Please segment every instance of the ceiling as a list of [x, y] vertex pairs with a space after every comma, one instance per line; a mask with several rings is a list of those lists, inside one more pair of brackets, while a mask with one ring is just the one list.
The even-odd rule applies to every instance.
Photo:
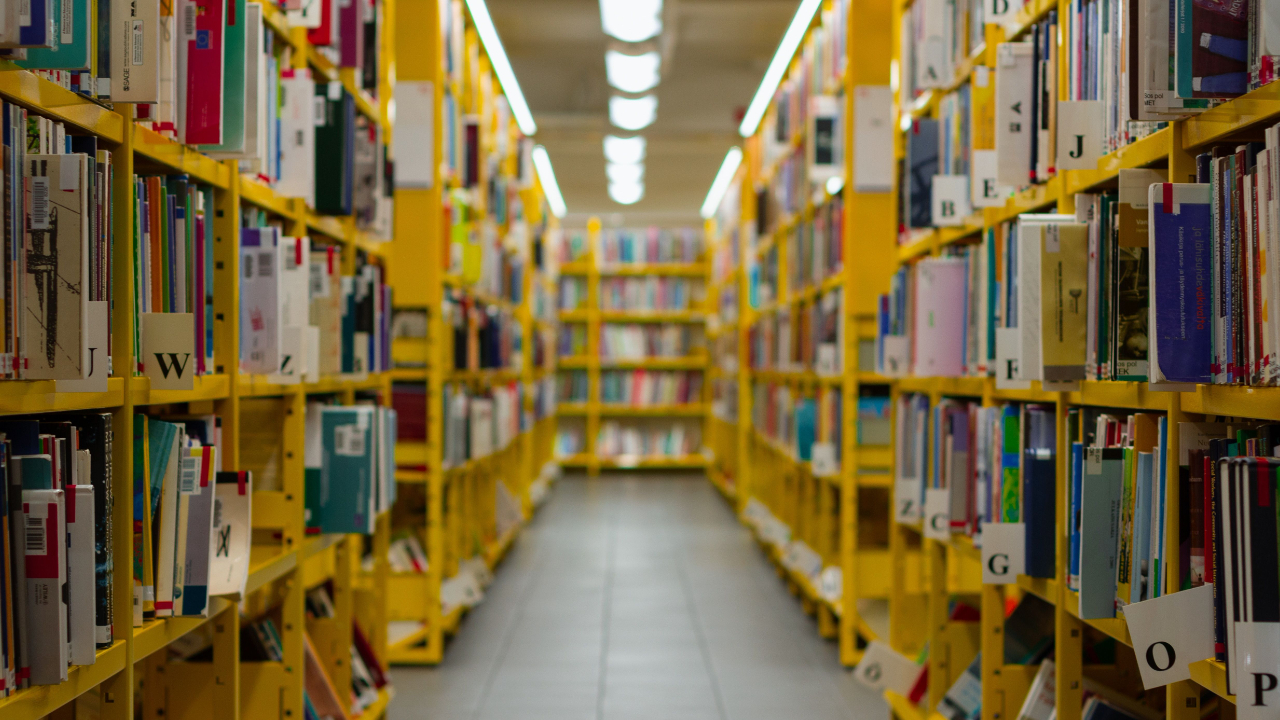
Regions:
[[656, 123], [641, 132], [648, 140], [644, 199], [627, 207], [608, 198], [602, 140], [611, 130], [606, 109], [611, 92], [605, 77], [604, 55], [611, 42], [601, 28], [598, 0], [486, 0], [538, 127], [537, 140], [547, 148], [568, 208], [567, 227], [582, 227], [588, 217], [599, 216], [607, 226], [676, 225], [700, 223], [699, 209], [728, 148], [740, 141], [737, 128], [741, 114], [751, 99], [799, 2], [795, 0], [664, 0], [663, 27], [659, 48], [663, 57]]

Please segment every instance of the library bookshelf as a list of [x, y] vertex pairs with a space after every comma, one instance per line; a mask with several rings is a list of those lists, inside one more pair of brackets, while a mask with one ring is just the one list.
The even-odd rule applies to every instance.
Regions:
[[[304, 419], [308, 398], [389, 404], [390, 376], [384, 373], [326, 376], [312, 383], [281, 384], [239, 371], [239, 233], [244, 209], [256, 208], [289, 236], [309, 235], [317, 247], [333, 248], [345, 272], [353, 271], [358, 253], [374, 263], [385, 264], [384, 243], [357, 229], [354, 217], [320, 216], [301, 199], [282, 196], [266, 185], [240, 173], [235, 161], [219, 161], [134, 122], [134, 106], [118, 103], [113, 107], [89, 100], [7, 61], [0, 63], [0, 97], [25, 108], [30, 115], [64, 123], [69, 134], [93, 136], [113, 154], [113, 310], [112, 376], [104, 393], [57, 393], [54, 381], [7, 381], [0, 385], [0, 413], [11, 416], [87, 410], [112, 414], [116, 444], [110, 481], [116, 500], [113, 506], [113, 645], [98, 651], [95, 664], [70, 667], [65, 683], [22, 689], [0, 701], [0, 717], [16, 719], [79, 715], [126, 720], [136, 717], [231, 718], [303, 714], [304, 636], [309, 636], [320, 652], [329, 677], [337, 687], [350, 687], [351, 670], [345, 659], [353, 641], [352, 621], [358, 619], [384, 663], [386, 656], [386, 550], [390, 534], [390, 514], [378, 516], [373, 536], [307, 535], [304, 514]], [[278, 487], [258, 485], [253, 498], [253, 542], [247, 586], [243, 597], [211, 597], [208, 616], [159, 618], [134, 627], [133, 590], [133, 507], [134, 459], [132, 447], [135, 414], [216, 414], [222, 421], [220, 451], [224, 469], [253, 470], [255, 477], [277, 476]], [[154, 389], [148, 379], [129, 371], [139, 365], [130, 338], [138, 321], [132, 251], [134, 173], [184, 174], [213, 189], [214, 335], [219, 361], [211, 373], [197, 376], [190, 391]], [[318, 79], [343, 83], [363, 115], [389, 131], [385, 102], [389, 83], [374, 101], [347, 70], [339, 70], [307, 42], [304, 29], [291, 29], [274, 6], [263, 5], [264, 22], [276, 29], [277, 49], [289, 46], [294, 67], [309, 67]], [[241, 626], [265, 616], [277, 619], [284, 662], [241, 662]], [[171, 662], [167, 649], [187, 635], [204, 633], [213, 653], [210, 662]], [[336, 616], [309, 619], [305, 609], [306, 591], [328, 584]], [[383, 78], [393, 61], [394, 42], [384, 35], [379, 51]], [[384, 689], [363, 717], [381, 718], [390, 695]], [[365, 554], [374, 558], [371, 572], [360, 569]], [[395, 0], [379, 0], [385, 13]]]
[[[855, 191], [851, 183], [833, 191], [806, 176], [806, 158], [814, 145], [810, 123], [804, 119], [811, 92], [836, 96], [844, 119], [844, 147], [851, 146], [854, 87], [889, 83], [888, 4], [854, 0], [823, 3], [759, 129], [745, 141], [743, 162], [716, 216], [706, 223], [712, 249], [712, 308], [719, 310], [712, 334], [710, 445], [714, 454], [709, 478], [735, 506], [825, 637], [838, 638], [841, 663], [856, 664], [867, 642], [886, 636], [885, 608], [892, 595], [893, 557], [889, 534], [892, 451], [887, 437], [860, 439], [859, 398], [887, 398], [892, 383], [870, 371], [870, 345], [874, 342], [877, 299], [897, 258], [893, 238], [894, 204], [890, 195]], [[785, 437], [767, 429], [776, 422], [775, 393], [787, 403], [816, 402], [819, 408], [813, 440], [831, 447], [838, 461], [815, 468], [808, 448], [799, 449], [793, 422]], [[786, 318], [788, 334], [806, 313], [820, 308], [836, 317], [836, 363], [815, 357], [816, 336], [798, 330], [787, 343], [792, 357], [779, 357], [772, 328], [762, 341], [762, 329]], [[825, 222], [832, 243], [822, 272], [809, 272], [817, 222]], [[918, 567], [920, 553], [914, 550], [896, 566]], [[848, 152], [838, 174], [852, 178], [853, 160]], [[785, 138], [777, 137], [780, 113], [790, 113]], [[773, 519], [762, 525], [753, 504], [764, 505]], [[794, 551], [798, 542], [810, 548], [808, 560]], [[775, 531], [779, 522], [785, 533], [780, 542]], [[772, 282], [761, 280], [767, 265]]]
[[[602, 422], [633, 418], [702, 421], [702, 438], [707, 438], [707, 355], [702, 350], [680, 357], [650, 357], [635, 359], [601, 358], [602, 327], [610, 323], [703, 327], [707, 317], [705, 309], [692, 302], [687, 310], [602, 309], [602, 282], [612, 278], [633, 278], [648, 277], [705, 281], [709, 267], [705, 259], [695, 262], [607, 263], [601, 243], [602, 228], [599, 219], [591, 218], [586, 226], [584, 252], [557, 266], [556, 277], [579, 283], [586, 289], [577, 308], [559, 308], [557, 316], [562, 332], [571, 332], [574, 326], [585, 329], [585, 353], [558, 357], [559, 383], [569, 383], [572, 372], [586, 377], [586, 396], [558, 404], [556, 413], [561, 423], [575, 423], [583, 433], [584, 451], [560, 456], [557, 460], [565, 467], [581, 468], [594, 477], [602, 470], [680, 470], [701, 469], [708, 466], [706, 455], [697, 453], [672, 456], [601, 456], [597, 446]], [[702, 373], [704, 380], [700, 396], [687, 402], [648, 404], [603, 402], [602, 372], [645, 371], [682, 371]]]
[[[1066, 521], [1071, 437], [1067, 437], [1066, 418], [1072, 408], [1106, 408], [1121, 412], [1155, 412], [1168, 418], [1167, 465], [1161, 469], [1170, 488], [1178, 487], [1179, 473], [1177, 422], [1209, 420], [1274, 421], [1280, 418], [1280, 393], [1276, 388], [1197, 384], [1192, 392], [1152, 391], [1145, 382], [1083, 381], [1074, 392], [1047, 392], [1035, 381], [1028, 390], [999, 389], [991, 377], [908, 377], [890, 380], [894, 401], [903, 393], [925, 393], [933, 406], [945, 398], [966, 398], [988, 406], [1009, 402], [1038, 404], [1054, 408], [1056, 420], [1055, 576], [1051, 578], [1018, 577], [1016, 585], [982, 585], [979, 552], [968, 537], [956, 536], [948, 543], [923, 537], [919, 524], [894, 524], [891, 531], [892, 567], [889, 643], [910, 658], [928, 648], [928, 689], [919, 706], [892, 691], [885, 694], [893, 716], [913, 720], [939, 717], [937, 702], [981, 651], [982, 717], [993, 720], [1019, 713], [1038, 667], [1003, 664], [1005, 619], [1008, 604], [1031, 594], [1054, 606], [1055, 713], [1058, 720], [1079, 720], [1082, 712], [1081, 689], [1089, 679], [1133, 697], [1144, 697], [1132, 662], [1093, 666], [1084, 655], [1085, 636], [1114, 639], [1121, 655], [1134, 655], [1125, 619], [1081, 619], [1078, 594], [1067, 587], [1069, 532]], [[1196, 177], [1195, 156], [1223, 143], [1260, 139], [1265, 128], [1280, 119], [1280, 88], [1274, 82], [1187, 119], [1169, 121], [1166, 126], [1099, 159], [1094, 170], [1058, 170], [1049, 180], [1020, 189], [1001, 206], [980, 209], [961, 225], [918, 232], [901, 245], [895, 243], [896, 230], [856, 241], [892, 245], [893, 264], [901, 266], [979, 241], [987, 231], [1026, 212], [1075, 213], [1076, 193], [1115, 188], [1121, 169], [1162, 168], [1171, 181], [1187, 182]], [[895, 97], [899, 117], [937, 117], [942, 96], [970, 81], [977, 73], [998, 72], [997, 44], [1025, 38], [1034, 25], [1054, 13], [1069, 18], [1073, 5], [1049, 0], [1031, 0], [1006, 25], [985, 25], [985, 36], [967, 60], [956, 64], [956, 77], [945, 87], [922, 93], [912, 104]], [[1223, 664], [1210, 659], [1191, 664], [1191, 679], [1146, 692], [1144, 701], [1152, 714], [1184, 720], [1209, 716], [1234, 717], [1236, 697], [1227, 694]], [[877, 31], [893, 42], [884, 55], [900, 62], [904, 54], [899, 31], [913, 0], [897, 0]], [[1168, 531], [1164, 555], [1178, 558], [1181, 511], [1176, 491], [1170, 493], [1163, 520]], [[979, 623], [950, 622], [949, 602], [959, 597], [980, 610]], [[905, 158], [906, 128], [896, 132], [896, 157]], [[1059, 62], [1059, 101], [1065, 101], [1066, 62]], [[1167, 580], [1165, 592], [1179, 591], [1175, 572]], [[1063, 28], [1060, 42], [1073, 42], [1070, 29]], [[920, 563], [907, 562], [918, 554]]]
[[[426, 395], [424, 437], [401, 437], [397, 447], [399, 495], [391, 516], [397, 532], [416, 536], [427, 556], [425, 572], [389, 572], [386, 614], [394, 636], [388, 638], [388, 658], [394, 664], [436, 664], [443, 661], [446, 639], [457, 630], [470, 604], [453, 598], [446, 588], [466, 572], [466, 562], [480, 560], [491, 572], [504, 557], [557, 471], [551, 457], [556, 423], [551, 402], [555, 371], [553, 281], [540, 265], [542, 249], [559, 230], [523, 149], [530, 140], [521, 136], [468, 10], [460, 0], [399, 0], [398, 17], [414, 19], [391, 26], [397, 39], [397, 84], [425, 94], [432, 116], [414, 140], [430, 144], [430, 181], [396, 188], [396, 239], [389, 248], [389, 283], [394, 287], [396, 313], [422, 315], [425, 333], [406, 332], [393, 338], [392, 394], [415, 388]], [[505, 446], [460, 457], [446, 456], [450, 435], [467, 434], [446, 412], [446, 392], [481, 397], [493, 391], [515, 391], [519, 429]], [[475, 356], [480, 319], [475, 312], [445, 314], [448, 302], [499, 314], [512, 324], [509, 351], [499, 364], [457, 359], [460, 332]], [[476, 124], [475, 168], [465, 168], [462, 123]], [[518, 503], [518, 520], [501, 521], [498, 496], [504, 487]], [[514, 269], [495, 285], [493, 276], [477, 268], [492, 261]]]

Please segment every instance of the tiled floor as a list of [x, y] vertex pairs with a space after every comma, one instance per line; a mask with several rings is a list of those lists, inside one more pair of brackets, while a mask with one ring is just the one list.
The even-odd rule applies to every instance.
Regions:
[[835, 643], [818, 639], [813, 619], [806, 617], [728, 507], [703, 477], [609, 476], [594, 481], [569, 476], [556, 485], [549, 500], [502, 565], [484, 603], [466, 616], [439, 669], [397, 668], [392, 672], [397, 694], [390, 707], [390, 720], [836, 720], [879, 720], [888, 712], [878, 696], [857, 683], [838, 663]]

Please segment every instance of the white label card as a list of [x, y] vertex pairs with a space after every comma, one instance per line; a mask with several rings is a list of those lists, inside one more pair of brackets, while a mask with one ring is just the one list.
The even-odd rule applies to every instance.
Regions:
[[1191, 678], [1189, 664], [1214, 656], [1213, 601], [1213, 584], [1206, 584], [1199, 587], [1128, 605], [1123, 608], [1144, 688], [1148, 690]]
[[1017, 576], [1025, 571], [1025, 525], [1021, 523], [982, 523], [982, 583], [1002, 585], [1016, 583]]
[[909, 338], [905, 336], [883, 336], [883, 366], [879, 372], [888, 377], [905, 377], [908, 371], [910, 354], [909, 349]]
[[1239, 720], [1274, 720], [1280, 716], [1280, 623], [1270, 622], [1236, 622], [1235, 683], [1236, 707]]
[[1030, 389], [1031, 382], [1019, 379], [1019, 363], [1021, 338], [1018, 328], [996, 328], [996, 353], [995, 376], [997, 389]]
[[997, 155], [995, 150], [983, 150], [973, 149], [971, 157], [972, 180], [970, 188], [971, 204], [977, 208], [1003, 206], [1012, 191], [1010, 187], [1000, 184], [997, 179], [998, 170]]
[[1101, 154], [1103, 131], [1103, 105], [1101, 101], [1067, 101], [1058, 103], [1057, 147], [1059, 154], [1057, 161], [1057, 170], [1092, 170], [1097, 168], [1097, 162]]
[[935, 175], [933, 179], [931, 200], [932, 206], [932, 224], [936, 226], [956, 226], [963, 225], [966, 217], [971, 214], [970, 203], [969, 177], [964, 175]]
[[905, 697], [909, 695], [912, 688], [923, 669], [910, 659], [894, 650], [888, 644], [878, 641], [872, 641], [865, 649], [862, 659], [854, 669], [853, 674], [857, 680], [875, 691], [891, 690]]
[[152, 389], [176, 390], [193, 390], [195, 373], [194, 340], [194, 316], [190, 313], [142, 313], [141, 318], [142, 340], [142, 358], [145, 376], [150, 379]]
[[936, 540], [947, 541], [951, 540], [951, 519], [950, 515], [951, 501], [949, 488], [927, 488], [925, 492], [924, 525], [923, 533], [925, 537]]
[[434, 140], [434, 112], [435, 92], [434, 83], [427, 81], [398, 81], [396, 85], [396, 130], [392, 139], [395, 162], [396, 187], [410, 189], [428, 189], [434, 186], [435, 161], [433, 156]]
[[835, 446], [829, 442], [814, 442], [811, 448], [811, 466], [813, 474], [820, 477], [828, 477], [836, 475], [839, 471], [835, 454]]
[[914, 479], [908, 480], [898, 479], [895, 484], [894, 509], [896, 522], [910, 524], [920, 521], [922, 514], [922, 509], [920, 501], [920, 482]]

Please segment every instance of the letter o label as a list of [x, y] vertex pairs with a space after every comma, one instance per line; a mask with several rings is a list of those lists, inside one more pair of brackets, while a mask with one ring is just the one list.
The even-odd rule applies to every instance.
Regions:
[[[1161, 672], [1166, 671], [1173, 667], [1176, 661], [1176, 653], [1173, 647], [1167, 642], [1163, 641], [1159, 641], [1149, 646], [1146, 652], [1146, 660], [1149, 666], [1153, 669]], [[1157, 659], [1156, 648], [1161, 646], [1164, 648], [1165, 662], [1162, 668]]]

